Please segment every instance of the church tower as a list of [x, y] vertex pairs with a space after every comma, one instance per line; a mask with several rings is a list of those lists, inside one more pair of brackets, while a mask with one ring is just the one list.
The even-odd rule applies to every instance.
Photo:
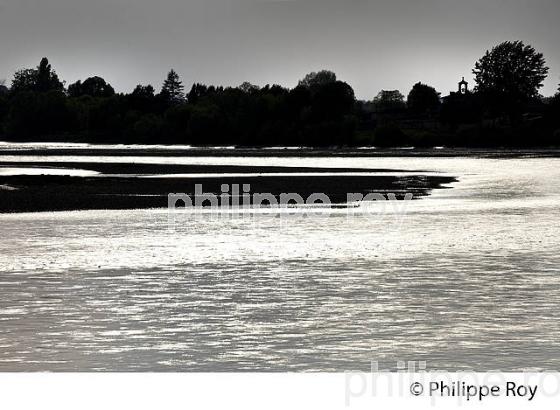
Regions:
[[468, 93], [468, 82], [464, 80], [466, 79], [463, 77], [461, 82], [459, 82], [458, 86], [458, 90], [460, 94], [464, 94], [463, 95]]

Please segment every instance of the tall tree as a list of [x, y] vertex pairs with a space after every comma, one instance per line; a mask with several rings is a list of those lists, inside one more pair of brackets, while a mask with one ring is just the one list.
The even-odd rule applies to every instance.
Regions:
[[178, 75], [172, 68], [167, 76], [166, 80], [164, 81], [162, 89], [161, 94], [164, 98], [173, 103], [178, 103], [184, 101], [184, 87]]
[[43, 57], [37, 69], [37, 78], [35, 87], [37, 92], [45, 92], [54, 90], [58, 91], [62, 91], [64, 87], [62, 82], [60, 81], [56, 72], [52, 69], [51, 65], [46, 57]]
[[17, 70], [13, 77], [11, 91], [14, 93], [25, 91], [47, 92], [50, 91], [62, 91], [64, 87], [63, 83], [59, 80], [58, 76], [49, 63], [47, 58], [43, 58], [37, 68]]
[[512, 98], [519, 101], [524, 101], [537, 96], [538, 92], [547, 76], [549, 69], [546, 65], [543, 54], [536, 51], [532, 46], [526, 45], [521, 41], [507, 41], [498, 45], [484, 55], [475, 65], [473, 72], [475, 76], [476, 86], [475, 91], [488, 94], [499, 95], [503, 98]]
[[440, 94], [432, 87], [419, 82], [414, 85], [407, 98], [407, 107], [413, 112], [421, 114], [433, 111], [439, 107], [440, 103]]

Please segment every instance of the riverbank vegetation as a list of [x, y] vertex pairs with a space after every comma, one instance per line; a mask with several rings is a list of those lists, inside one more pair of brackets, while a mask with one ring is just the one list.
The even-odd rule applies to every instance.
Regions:
[[475, 65], [473, 72], [476, 84], [472, 92], [464, 85], [455, 93], [443, 97], [431, 86], [418, 82], [406, 96], [395, 90], [384, 90], [369, 101], [358, 101], [351, 86], [328, 70], [307, 74], [293, 90], [277, 85], [258, 86], [248, 83], [235, 87], [210, 86], [197, 83], [186, 89], [178, 74], [172, 69], [158, 92], [152, 85], [138, 85], [131, 93], [118, 93], [102, 78], [95, 76], [66, 86], [45, 57], [38, 67], [16, 71], [10, 84], [0, 84], [0, 138], [12, 141], [83, 141], [97, 143], [222, 145], [249, 146], [418, 146], [519, 147], [560, 145], [560, 91], [555, 97], [545, 98], [538, 93], [548, 73], [544, 57], [531, 46], [516, 41], [502, 43], [487, 52]]

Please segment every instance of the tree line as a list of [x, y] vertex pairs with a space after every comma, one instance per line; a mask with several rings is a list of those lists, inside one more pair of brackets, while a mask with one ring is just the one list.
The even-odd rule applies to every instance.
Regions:
[[515, 146], [560, 145], [560, 92], [547, 100], [538, 94], [549, 71], [543, 55], [521, 41], [503, 43], [486, 52], [474, 66], [475, 86], [473, 91], [451, 93], [443, 98], [432, 86], [417, 82], [406, 97], [396, 90], [383, 90], [370, 101], [358, 101], [351, 86], [337, 78], [335, 73], [325, 70], [308, 74], [292, 89], [276, 85], [257, 86], [247, 83], [234, 87], [211, 86], [196, 83], [186, 90], [178, 74], [171, 69], [158, 92], [152, 85], [138, 85], [131, 93], [118, 93], [102, 78], [96, 76], [65, 86], [47, 59], [43, 58], [37, 67], [19, 70], [14, 75], [9, 87], [0, 82], [0, 134], [2, 139], [16, 141], [86, 141], [96, 143], [167, 144], [260, 146], [394, 146], [403, 145], [426, 146], [440, 145], [457, 146]]

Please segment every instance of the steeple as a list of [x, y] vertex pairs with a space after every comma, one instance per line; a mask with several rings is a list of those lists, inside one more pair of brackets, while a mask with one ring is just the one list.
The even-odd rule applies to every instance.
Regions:
[[468, 91], [468, 82], [464, 80], [466, 79], [463, 77], [462, 76], [462, 80], [458, 85], [458, 90], [460, 94], [466, 94]]

